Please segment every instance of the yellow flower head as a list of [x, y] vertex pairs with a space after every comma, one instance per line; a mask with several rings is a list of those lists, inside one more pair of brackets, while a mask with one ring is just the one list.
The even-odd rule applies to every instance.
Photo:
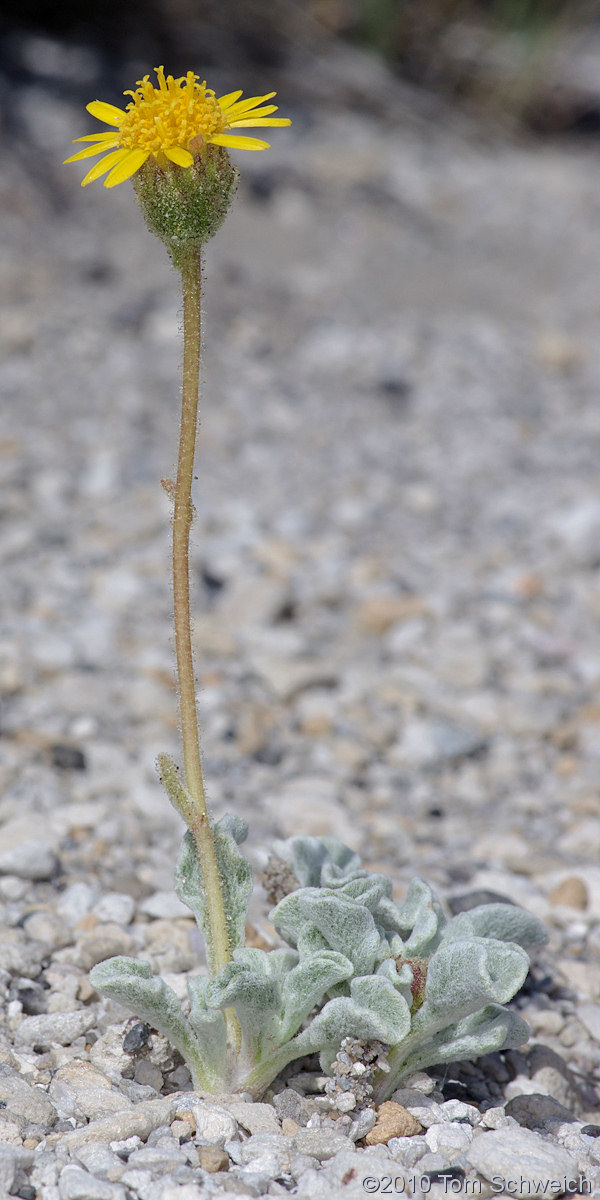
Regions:
[[83, 178], [82, 187], [105, 175], [104, 186], [110, 188], [125, 181], [135, 174], [151, 155], [164, 167], [167, 160], [179, 167], [191, 167], [204, 144], [251, 150], [264, 150], [270, 144], [254, 137], [230, 132], [253, 127], [290, 125], [290, 119], [272, 117], [278, 106], [264, 103], [274, 97], [274, 93], [242, 100], [242, 91], [235, 91], [219, 98], [191, 70], [184, 78], [165, 77], [163, 66], [156, 68], [158, 87], [152, 85], [148, 75], [138, 82], [135, 90], [123, 93], [132, 97], [124, 110], [99, 100], [87, 104], [87, 112], [114, 128], [110, 131], [78, 138], [74, 141], [92, 143], [65, 161], [72, 162], [109, 151]]

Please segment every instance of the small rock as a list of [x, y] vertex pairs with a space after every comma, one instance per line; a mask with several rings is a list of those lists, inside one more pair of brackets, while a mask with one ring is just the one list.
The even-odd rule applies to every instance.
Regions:
[[490, 1129], [498, 1129], [512, 1123], [513, 1118], [509, 1118], [506, 1114], [504, 1106], [497, 1106], [486, 1109], [481, 1118], [481, 1123], [482, 1127]]
[[58, 1117], [55, 1106], [45, 1091], [28, 1083], [18, 1072], [7, 1065], [0, 1065], [0, 1102], [7, 1112], [21, 1118], [30, 1123], [47, 1127], [53, 1125]]
[[549, 1047], [538, 1043], [531, 1047], [527, 1061], [530, 1078], [537, 1085], [540, 1092], [546, 1093], [572, 1112], [578, 1112], [582, 1106], [576, 1077], [569, 1069], [562, 1057]]
[[201, 1168], [209, 1173], [214, 1173], [228, 1170], [229, 1164], [229, 1157], [225, 1150], [215, 1145], [203, 1145], [198, 1148], [199, 1159]]
[[29, 1167], [33, 1160], [33, 1152], [17, 1146], [0, 1145], [0, 1187], [4, 1188], [7, 1193], [12, 1193], [14, 1188], [18, 1183], [21, 1173]]
[[144, 1086], [148, 1086], [152, 1088], [157, 1092], [161, 1091], [163, 1084], [163, 1076], [159, 1067], [149, 1059], [142, 1059], [136, 1065], [134, 1074], [134, 1078], [136, 1082]]
[[252, 1135], [267, 1132], [279, 1134], [282, 1130], [275, 1109], [271, 1104], [238, 1102], [233, 1101], [228, 1104], [228, 1110], [239, 1124]]
[[55, 913], [38, 911], [30, 915], [23, 923], [23, 927], [28, 937], [48, 945], [53, 951], [71, 944], [73, 940], [72, 935], [66, 923]]
[[425, 1138], [420, 1136], [411, 1136], [413, 1137], [391, 1138], [387, 1145], [388, 1150], [393, 1156], [397, 1160], [401, 1162], [404, 1167], [411, 1168], [422, 1159], [429, 1149]]
[[308, 1121], [308, 1113], [305, 1101], [295, 1089], [291, 1088], [286, 1088], [273, 1096], [273, 1106], [279, 1118], [290, 1118], [296, 1122], [299, 1126], [305, 1126]]
[[531, 1093], [526, 1095], [516, 1096], [507, 1103], [505, 1107], [506, 1114], [515, 1118], [520, 1126], [530, 1129], [542, 1129], [550, 1133], [556, 1125], [576, 1121], [577, 1117], [549, 1094]]
[[356, 623], [359, 629], [365, 632], [379, 636], [384, 634], [394, 625], [414, 617], [427, 615], [428, 609], [426, 604], [419, 596], [411, 595], [398, 595], [384, 594], [369, 597], [360, 604], [356, 611], [355, 616]]
[[76, 1157], [84, 1168], [91, 1174], [102, 1179], [106, 1179], [110, 1182], [115, 1182], [120, 1179], [126, 1169], [123, 1161], [110, 1147], [99, 1142], [93, 1142], [80, 1147], [75, 1153]]
[[66, 743], [57, 743], [50, 747], [51, 762], [53, 766], [61, 770], [73, 770], [82, 771], [86, 769], [86, 759], [84, 754], [79, 748]]
[[423, 1127], [420, 1123], [406, 1108], [391, 1099], [383, 1103], [377, 1108], [377, 1121], [365, 1138], [365, 1143], [370, 1146], [389, 1143], [390, 1138], [412, 1136], [422, 1132]]
[[227, 1110], [218, 1106], [202, 1100], [197, 1100], [190, 1105], [196, 1125], [196, 1141], [207, 1142], [222, 1147], [237, 1136], [238, 1129], [237, 1122]]
[[66, 1165], [62, 1170], [59, 1180], [58, 1188], [60, 1200], [110, 1200], [113, 1195], [113, 1189], [109, 1183], [95, 1177], [76, 1164], [72, 1163]]
[[121, 1092], [114, 1089], [109, 1079], [92, 1062], [76, 1059], [63, 1065], [55, 1074], [50, 1085], [50, 1094], [62, 1118], [77, 1117], [93, 1120], [111, 1113], [117, 1113], [129, 1108], [131, 1104]]
[[298, 1154], [307, 1155], [320, 1161], [324, 1161], [333, 1157], [342, 1150], [353, 1150], [353, 1144], [349, 1138], [328, 1129], [317, 1129], [305, 1128], [299, 1130], [294, 1140], [294, 1147]]
[[473, 1135], [472, 1126], [465, 1124], [448, 1122], [443, 1124], [431, 1125], [424, 1136], [429, 1150], [435, 1153], [441, 1153], [447, 1157], [450, 1162], [467, 1149], [471, 1142]]
[[409, 719], [399, 741], [390, 750], [390, 757], [393, 762], [401, 766], [424, 767], [433, 767], [474, 755], [485, 748], [486, 740], [477, 731], [465, 729], [447, 721], [414, 717]]
[[172, 892], [157, 891], [142, 901], [139, 907], [142, 912], [157, 919], [174, 920], [181, 917], [190, 917], [190, 909]]
[[[2, 829], [2, 850], [0, 850], [0, 874], [13, 875], [34, 881], [40, 881], [52, 878], [58, 870], [58, 860], [54, 852], [46, 841], [34, 839], [20, 840], [11, 845], [12, 836], [8, 834], [5, 825]], [[32, 828], [29, 821], [29, 833]]]
[[577, 1006], [577, 1017], [595, 1041], [600, 1043], [600, 1005], [588, 1003]]
[[356, 1142], [364, 1138], [373, 1128], [376, 1123], [377, 1117], [376, 1110], [370, 1107], [365, 1107], [356, 1117], [352, 1122], [348, 1134], [352, 1141]]
[[577, 1174], [577, 1160], [560, 1146], [554, 1144], [539, 1134], [512, 1124], [511, 1127], [476, 1133], [465, 1155], [466, 1162], [491, 1181], [495, 1175], [507, 1178], [507, 1167], [511, 1164], [518, 1164], [518, 1178], [524, 1178], [533, 1188], [540, 1180], [561, 1179], [566, 1175], [571, 1177]]
[[15, 1035], [15, 1042], [19, 1045], [26, 1045], [30, 1046], [38, 1044], [48, 1046], [56, 1043], [63, 1046], [69, 1045], [88, 1030], [95, 1024], [95, 1014], [86, 1010], [71, 1012], [59, 1012], [35, 1016], [25, 1017], [17, 1029]]
[[112, 957], [122, 955], [126, 956], [135, 953], [136, 946], [133, 938], [117, 924], [108, 923], [83, 932], [80, 936], [77, 943], [77, 963], [85, 970], [89, 970], [98, 963]]
[[582, 911], [588, 907], [589, 899], [588, 890], [584, 881], [579, 876], [568, 876], [559, 883], [549, 894], [548, 899], [552, 905], [564, 905]]
[[93, 1121], [84, 1127], [52, 1136], [59, 1137], [62, 1145], [69, 1150], [77, 1149], [89, 1142], [125, 1142], [134, 1137], [146, 1139], [152, 1131], [163, 1125], [169, 1125], [175, 1114], [175, 1103], [169, 1099], [160, 1098], [155, 1100], [143, 1101], [125, 1111]]
[[282, 1133], [286, 1136], [293, 1138], [295, 1137], [300, 1127], [292, 1118], [284, 1117], [281, 1123], [281, 1127]]
[[135, 901], [130, 895], [114, 892], [106, 895], [94, 906], [93, 911], [101, 922], [115, 923], [122, 926], [130, 924], [135, 914]]
[[136, 1022], [127, 1032], [123, 1040], [123, 1049], [127, 1054], [132, 1055], [136, 1054], [147, 1045], [151, 1032], [151, 1027], [147, 1024], [143, 1022]]
[[91, 911], [97, 899], [97, 890], [85, 882], [77, 882], [68, 887], [62, 894], [56, 907], [57, 914], [73, 929], [81, 919]]

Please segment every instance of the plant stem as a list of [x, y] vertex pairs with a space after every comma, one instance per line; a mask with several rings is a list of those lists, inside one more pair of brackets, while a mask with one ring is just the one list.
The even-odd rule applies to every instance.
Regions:
[[208, 815], [201, 765], [190, 620], [189, 541], [193, 512], [191, 493], [197, 432], [201, 338], [201, 252], [193, 252], [187, 257], [181, 267], [183, 301], [184, 354], [180, 440], [174, 500], [172, 565], [175, 641], [181, 725], [186, 786], [193, 803], [193, 811], [189, 826], [195, 841], [203, 877], [211, 936], [213, 962], [209, 963], [215, 975], [230, 959], [231, 955], [214, 840]]

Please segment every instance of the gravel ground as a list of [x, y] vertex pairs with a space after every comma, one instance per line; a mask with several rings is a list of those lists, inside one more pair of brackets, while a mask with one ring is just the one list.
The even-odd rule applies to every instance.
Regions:
[[[204, 394], [194, 537], [197, 672], [208, 792], [215, 817], [231, 809], [251, 821], [249, 852], [259, 877], [273, 837], [328, 832], [360, 850], [368, 866], [391, 873], [401, 896], [414, 873], [424, 874], [456, 912], [485, 890], [515, 900], [542, 918], [551, 936], [516, 1004], [532, 1027], [527, 1048], [419, 1077], [395, 1099], [413, 1122], [367, 1149], [362, 1140], [375, 1117], [333, 1119], [312, 1063], [258, 1105], [233, 1097], [215, 1105], [190, 1093], [189, 1074], [164, 1041], [94, 994], [86, 975], [93, 964], [115, 953], [141, 954], [179, 990], [203, 953], [191, 919], [171, 889], [181, 827], [154, 775], [156, 753], [177, 751], [168, 572], [169, 504], [158, 481], [174, 469], [180, 357], [177, 278], [143, 226], [130, 188], [80, 190], [78, 167], [60, 168], [71, 138], [87, 131], [85, 116], [40, 86], [20, 95], [21, 141], [7, 145], [0, 166], [3, 222], [0, 301], [2, 522], [0, 893], [0, 987], [6, 999], [0, 1030], [0, 1189], [26, 1200], [189, 1200], [214, 1194], [358, 1197], [388, 1176], [438, 1197], [478, 1182], [483, 1196], [502, 1194], [493, 1179], [560, 1180], [562, 1192], [600, 1194], [600, 1044], [599, 601], [600, 163], [590, 145], [494, 142], [439, 112], [419, 114], [376, 65], [359, 60], [363, 75], [386, 100], [385, 113], [337, 107], [332, 94], [295, 112], [292, 131], [277, 131], [268, 156], [247, 156], [235, 209], [206, 255]], [[274, 944], [265, 897], [257, 886], [250, 933], [256, 945]]]

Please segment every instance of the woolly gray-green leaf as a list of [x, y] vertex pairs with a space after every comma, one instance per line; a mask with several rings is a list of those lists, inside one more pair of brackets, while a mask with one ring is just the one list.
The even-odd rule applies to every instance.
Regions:
[[275, 844], [275, 850], [283, 859], [291, 865], [294, 874], [302, 887], [316, 887], [323, 886], [322, 872], [325, 867], [329, 881], [331, 877], [331, 867], [335, 868], [337, 878], [345, 878], [360, 868], [360, 857], [335, 838], [325, 837], [297, 836]]
[[353, 972], [353, 966], [350, 960], [343, 955], [333, 951], [325, 951], [304, 959], [286, 976], [282, 991], [284, 1010], [284, 1018], [281, 1039], [286, 1040], [294, 1035], [313, 1008], [334, 985], [351, 977]]
[[515, 944], [482, 938], [468, 940], [444, 941], [428, 962], [424, 1007], [417, 1014], [418, 1023], [426, 1022], [430, 1015], [437, 1021], [441, 1014], [458, 1019], [476, 1011], [491, 1002], [506, 1003], [521, 987], [527, 975], [529, 962], [526, 952]]
[[271, 914], [271, 919], [279, 933], [292, 945], [300, 947], [303, 932], [316, 929], [330, 949], [340, 952], [352, 961], [356, 975], [368, 974], [372, 970], [381, 939], [370, 911], [358, 902], [330, 890], [315, 888], [306, 888], [297, 891], [284, 898]]
[[100, 992], [119, 1002], [166, 1037], [186, 1059], [196, 1056], [197, 1048], [193, 1031], [183, 1015], [180, 1004], [174, 991], [159, 977], [153, 977], [149, 963], [122, 956], [118, 956], [96, 965], [91, 971], [89, 977], [93, 987]]
[[340, 894], [357, 901], [374, 913], [383, 897], [391, 897], [392, 889], [392, 881], [383, 875], [373, 874], [368, 874], [363, 877], [357, 877], [344, 883], [337, 889]]
[[446, 919], [440, 904], [430, 886], [422, 878], [416, 877], [411, 881], [404, 903], [392, 910], [389, 902], [382, 900], [375, 913], [376, 919], [380, 921], [384, 928], [398, 932], [404, 938], [406, 955], [420, 957], [432, 952], [440, 938]]
[[[246, 823], [228, 814], [215, 825], [213, 832], [230, 946], [232, 950], [244, 944], [248, 903], [252, 890], [252, 877], [250, 865], [238, 849], [238, 841], [243, 840], [247, 831]], [[191, 910], [204, 936], [209, 964], [213, 972], [216, 967], [210, 925], [208, 920], [202, 871], [193, 835], [188, 831], [184, 837], [180, 854], [175, 871], [175, 887], [178, 896]]]
[[484, 937], [518, 944], [526, 950], [544, 945], [547, 940], [546, 931], [538, 918], [515, 905], [500, 903], [491, 903], [477, 906], [459, 914], [450, 921], [443, 932], [443, 940], [468, 939], [474, 937]]
[[[242, 1031], [242, 1052], [252, 1060], [259, 1059], [268, 1047], [276, 1045], [276, 1035], [282, 1013], [281, 987], [279, 981], [270, 975], [268, 963], [269, 955], [263, 951], [254, 951], [252, 958], [248, 958], [247, 951], [237, 951], [240, 958], [226, 964], [214, 979], [207, 985], [206, 995], [207, 1003], [216, 1008], [234, 1008]], [[255, 959], [254, 955], [262, 956], [262, 961]]]
[[427, 1038], [425, 1029], [423, 1037], [402, 1062], [400, 1069], [393, 1070], [391, 1076], [385, 1080], [377, 1091], [376, 1100], [380, 1102], [393, 1093], [402, 1078], [424, 1068], [445, 1062], [472, 1060], [500, 1050], [518, 1047], [528, 1040], [529, 1028], [519, 1015], [496, 1004], [491, 1004], [455, 1024], [446, 1027]]
[[350, 1036], [366, 1040], [378, 1040], [392, 1045], [403, 1040], [410, 1030], [410, 1012], [406, 1002], [387, 978], [375, 976], [352, 979], [350, 987], [351, 997], [339, 997], [329, 1001], [318, 1015], [314, 1017], [306, 1031], [306, 1039], [312, 1049], [324, 1049], [328, 1046], [339, 1046], [343, 1037]]
[[187, 979], [187, 986], [190, 1004], [189, 1022], [197, 1036], [201, 1047], [203, 1061], [207, 1072], [217, 1081], [222, 1079], [227, 1050], [226, 1027], [222, 1011], [218, 1008], [210, 1007], [206, 997], [209, 982], [208, 977], [199, 975]]

